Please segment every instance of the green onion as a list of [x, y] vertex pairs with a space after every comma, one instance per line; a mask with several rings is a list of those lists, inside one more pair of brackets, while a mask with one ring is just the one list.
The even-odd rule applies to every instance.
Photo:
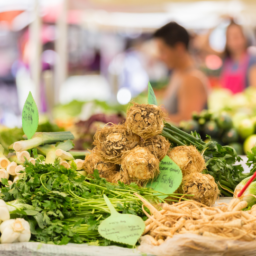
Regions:
[[57, 149], [55, 152], [56, 156], [59, 157], [60, 157], [65, 160], [70, 160], [68, 161], [74, 160], [74, 158], [70, 153], [65, 151], [61, 149]]
[[72, 151], [74, 150], [68, 152], [73, 156], [74, 159], [82, 159], [84, 160], [86, 156], [87, 155], [91, 153], [88, 151]]
[[39, 132], [41, 133], [36, 133], [32, 138], [32, 139], [21, 141], [16, 142], [10, 146], [10, 149], [14, 149], [16, 151], [22, 151], [34, 148], [44, 144], [51, 143], [53, 143], [65, 140], [71, 140], [75, 138], [71, 132]]
[[49, 163], [54, 164], [54, 163], [57, 158], [56, 154], [56, 150], [60, 149], [64, 151], [67, 151], [73, 148], [74, 145], [73, 144], [70, 140], [66, 140], [68, 141], [57, 143], [59, 144], [53, 145], [45, 145], [37, 148], [40, 153], [46, 156], [45, 163]]

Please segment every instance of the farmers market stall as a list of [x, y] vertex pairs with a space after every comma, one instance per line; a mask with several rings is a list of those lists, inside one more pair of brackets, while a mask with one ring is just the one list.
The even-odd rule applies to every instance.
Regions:
[[175, 255], [205, 255], [224, 255], [228, 253], [250, 253], [256, 246], [255, 226], [256, 222], [256, 201], [255, 191], [256, 147], [252, 148], [244, 160], [250, 169], [245, 170], [240, 163], [242, 159], [231, 146], [222, 146], [213, 140], [203, 141], [197, 132], [188, 133], [166, 122], [163, 111], [157, 104], [153, 89], [149, 83], [148, 88], [148, 104], [131, 104], [126, 113], [126, 119], [120, 119], [117, 124], [107, 123], [96, 131], [93, 141], [93, 149], [89, 151], [74, 151], [74, 135], [69, 131], [38, 132], [38, 112], [36, 104], [30, 92], [25, 103], [22, 114], [22, 124], [25, 135], [5, 146], [0, 145], [0, 222], [1, 242], [0, 249], [1, 255], [29, 253], [36, 255]]

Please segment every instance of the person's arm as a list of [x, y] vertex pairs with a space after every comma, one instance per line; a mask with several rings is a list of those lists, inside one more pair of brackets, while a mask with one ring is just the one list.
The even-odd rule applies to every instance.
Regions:
[[200, 112], [203, 108], [206, 103], [207, 99], [207, 97], [205, 89], [200, 79], [192, 75], [186, 75], [188, 76], [184, 77], [183, 82], [179, 90], [178, 95], [178, 113], [174, 115], [169, 115], [169, 119], [171, 122], [178, 123], [183, 120], [187, 120], [191, 118], [193, 112]]
[[254, 65], [250, 68], [249, 73], [249, 86], [255, 87], [256, 89], [256, 65]]

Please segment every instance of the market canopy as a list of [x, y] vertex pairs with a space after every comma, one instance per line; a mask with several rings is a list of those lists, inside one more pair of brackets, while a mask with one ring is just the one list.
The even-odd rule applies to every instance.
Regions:
[[[219, 0], [215, 1], [187, 0], [131, 0], [127, 1], [111, 0], [38, 0], [41, 7], [41, 11], [44, 21], [52, 23], [56, 22], [61, 5], [65, 3], [69, 11], [67, 17], [67, 22], [91, 26], [106, 30], [122, 30], [126, 29], [141, 30], [145, 31], [154, 29], [166, 23], [172, 19], [187, 27], [193, 29], [208, 29], [218, 25], [222, 17], [229, 16], [235, 17], [242, 21], [245, 27], [256, 22], [255, 12], [256, 6], [256, 1], [252, 0], [228, 1], [223, 1]], [[7, 1], [0, 1], [0, 11], [2, 19], [6, 19], [9, 24], [15, 17], [21, 15], [26, 16], [27, 23], [31, 22], [31, 13], [35, 1], [31, 0], [11, 0]], [[12, 16], [9, 15], [12, 11]]]
[[[241, 4], [245, 4], [250, 5], [255, 4], [256, 5], [255, 0], [240, 0], [236, 1], [232, 0], [224, 0], [226, 1], [220, 0], [211, 1], [195, 0], [128, 0], [124, 1], [116, 0], [68, 0], [68, 4], [71, 9], [87, 9], [88, 7], [101, 8], [113, 8], [116, 10], [118, 10], [126, 7], [128, 12], [130, 8], [136, 8], [140, 11], [146, 10], [152, 8], [151, 11], [155, 11], [161, 8], [164, 8], [170, 4], [177, 3], [184, 4], [188, 3], [188, 4], [200, 2], [202, 3], [204, 2], [213, 5], [217, 3], [230, 4], [234, 5]], [[0, 1], [0, 12], [8, 11], [13, 10], [31, 10], [35, 1], [33, 0], [10, 0], [6, 1]], [[61, 3], [66, 0], [38, 0], [42, 6], [56, 5]], [[153, 7], [156, 9], [152, 9]]]

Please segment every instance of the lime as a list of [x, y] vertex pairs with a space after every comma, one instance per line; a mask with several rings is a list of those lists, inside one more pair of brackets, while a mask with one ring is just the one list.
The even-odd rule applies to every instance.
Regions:
[[245, 139], [254, 133], [254, 126], [253, 122], [249, 119], [243, 119], [240, 123], [238, 127], [238, 132], [240, 136], [244, 139]]
[[242, 112], [239, 112], [235, 114], [232, 119], [233, 121], [233, 125], [237, 130], [239, 126], [239, 125], [243, 119], [249, 118], [248, 117], [248, 115]]
[[252, 135], [250, 136], [245, 140], [244, 145], [244, 152], [247, 153], [248, 151], [252, 151], [251, 150], [256, 144], [256, 135]]

